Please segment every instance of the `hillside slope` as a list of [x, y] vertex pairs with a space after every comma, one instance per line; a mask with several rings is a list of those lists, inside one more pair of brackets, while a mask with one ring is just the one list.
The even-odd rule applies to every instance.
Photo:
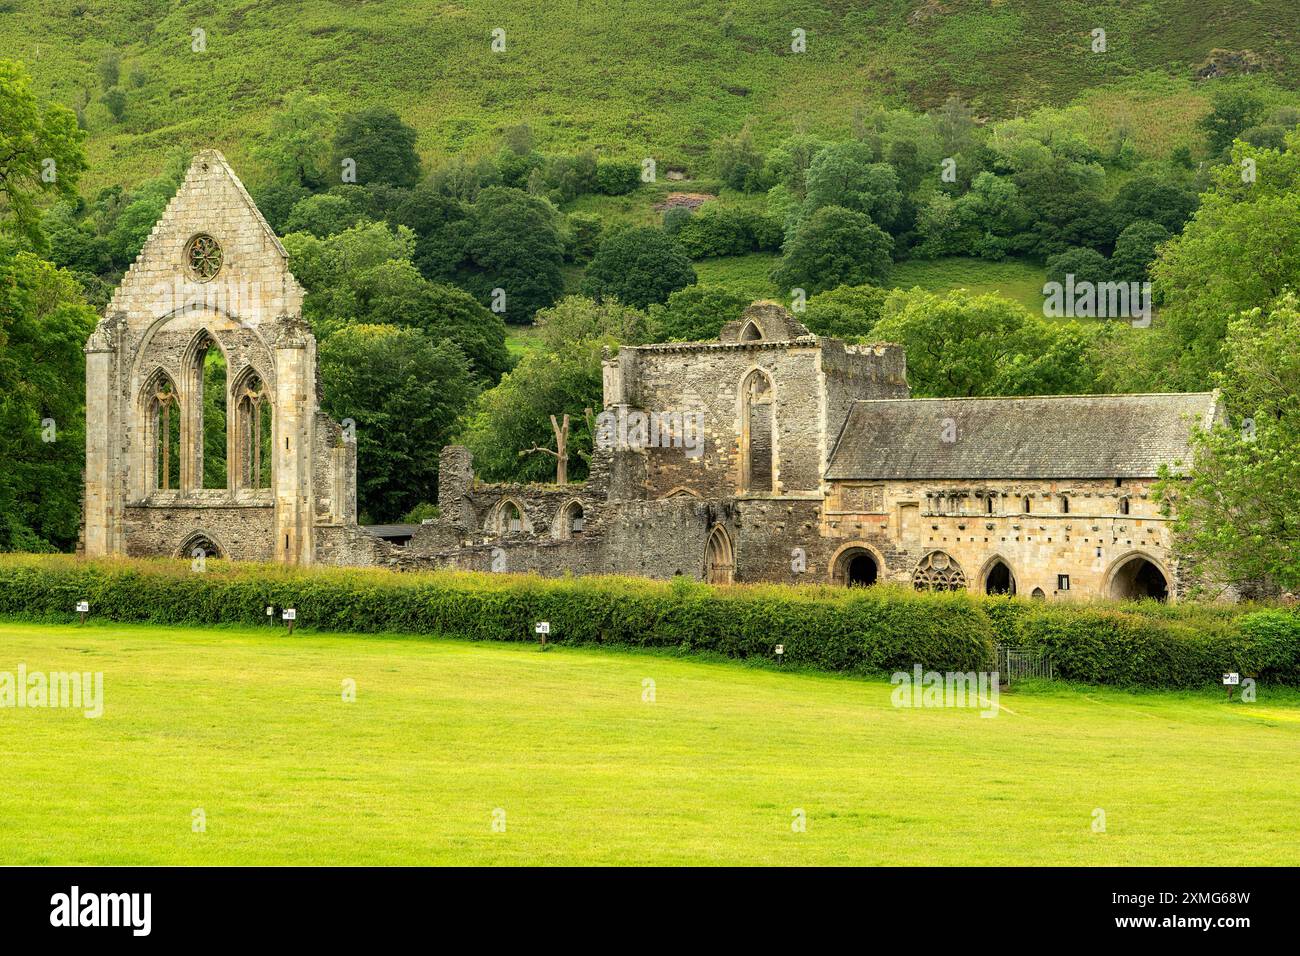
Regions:
[[[711, 140], [750, 121], [761, 142], [798, 128], [845, 133], [860, 110], [878, 103], [927, 108], [958, 92], [984, 116], [1006, 116], [1118, 83], [1148, 87], [1164, 76], [1177, 81], [1165, 95], [1186, 98], [1196, 72], [1215, 49], [1246, 51], [1278, 82], [1293, 84], [1300, 61], [1300, 32], [1290, 0], [1154, 0], [1141, 4], [1069, 0], [883, 0], [868, 5], [844, 0], [749, 0], [737, 5], [710, 0], [494, 0], [471, 3], [331, 0], [236, 2], [225, 0], [0, 0], [0, 51], [27, 64], [41, 90], [70, 105], [82, 99], [90, 136], [91, 184], [132, 183], [157, 171], [167, 148], [219, 145], [238, 167], [284, 93], [304, 88], [328, 94], [341, 110], [378, 102], [392, 106], [421, 131], [420, 149], [427, 158], [493, 146], [503, 126], [530, 122], [542, 148], [591, 147], [601, 152], [690, 164], [702, 158]], [[96, 66], [110, 49], [119, 51], [126, 104], [120, 123], [103, 106]], [[1137, 109], [1133, 122], [1165, 122], [1163, 109]], [[1091, 52], [1093, 28], [1106, 29], [1107, 52]], [[790, 52], [793, 30], [806, 30], [806, 53]], [[491, 52], [492, 32], [504, 29], [505, 52]], [[194, 31], [202, 30], [207, 50], [193, 53]]]

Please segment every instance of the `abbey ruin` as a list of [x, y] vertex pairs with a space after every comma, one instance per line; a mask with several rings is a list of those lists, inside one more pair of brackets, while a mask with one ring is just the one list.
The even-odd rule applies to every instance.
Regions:
[[[401, 547], [356, 523], [356, 449], [347, 429], [321, 412], [314, 337], [300, 315], [304, 292], [289, 271], [287, 253], [219, 152], [200, 153], [87, 344], [87, 443], [83, 554], [188, 557], [194, 552], [237, 560], [562, 574], [612, 573], [734, 582], [873, 584], [880, 581], [1057, 599], [1099, 596], [1177, 598], [1188, 586], [1171, 549], [1169, 519], [1151, 495], [1158, 471], [1187, 463], [1192, 431], [1222, 418], [1216, 393], [941, 399], [910, 399], [904, 353], [895, 344], [855, 345], [812, 334], [778, 303], [756, 302], [715, 341], [626, 346], [605, 359], [602, 424], [585, 484], [495, 484], [476, 480], [468, 451], [455, 446], [440, 450], [439, 518], [415, 528]], [[210, 354], [224, 365], [227, 429], [224, 474], [214, 476], [204, 463], [205, 368]]]

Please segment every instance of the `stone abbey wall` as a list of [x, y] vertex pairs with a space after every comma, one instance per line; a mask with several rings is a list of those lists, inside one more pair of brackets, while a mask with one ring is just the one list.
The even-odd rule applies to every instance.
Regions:
[[[355, 445], [341, 440], [341, 429], [318, 409], [315, 339], [301, 318], [303, 291], [289, 271], [286, 252], [220, 154], [209, 149], [195, 156], [180, 188], [156, 224], [87, 343], [87, 447], [82, 549], [85, 555], [173, 556], [195, 547], [235, 559], [314, 563], [317, 524], [334, 528], [332, 557], [366, 557], [370, 546], [355, 528]], [[205, 459], [205, 358], [215, 349], [227, 370], [220, 397], [226, 416], [225, 483], [218, 488]]]
[[[192, 546], [238, 560], [563, 574], [614, 573], [730, 582], [867, 583], [879, 581], [1001, 590], [1058, 599], [1115, 595], [1132, 586], [1138, 555], [1175, 597], [1186, 585], [1172, 556], [1169, 520], [1151, 497], [1153, 462], [1171, 457], [1185, 437], [1170, 396], [1132, 396], [1091, 414], [1125, 414], [1129, 443], [1109, 441], [1122, 477], [1043, 478], [1081, 432], [1070, 417], [1093, 399], [1028, 399], [1055, 423], [1036, 430], [1022, 405], [894, 402], [908, 397], [905, 354], [896, 344], [854, 345], [814, 335], [776, 302], [755, 302], [713, 342], [624, 346], [604, 361], [604, 401], [588, 481], [569, 485], [489, 483], [476, 479], [468, 450], [455, 446], [440, 450], [440, 517], [419, 527], [404, 548], [356, 526], [357, 449], [349, 428], [321, 412], [315, 339], [300, 315], [303, 291], [288, 270], [287, 254], [219, 152], [200, 152], [87, 344], [87, 460], [82, 551], [88, 555], [187, 556]], [[224, 487], [205, 487], [203, 360], [212, 348], [224, 359], [228, 473]], [[928, 478], [948, 456], [971, 453], [984, 478]], [[945, 445], [936, 436], [950, 413], [983, 439]], [[1192, 395], [1183, 404], [1212, 415], [1217, 397]], [[1037, 445], [1039, 458], [1017, 458], [1019, 440]]]

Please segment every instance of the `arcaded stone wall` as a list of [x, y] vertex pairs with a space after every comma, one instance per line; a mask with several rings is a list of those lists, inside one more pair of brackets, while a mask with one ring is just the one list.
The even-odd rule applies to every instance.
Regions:
[[[884, 579], [909, 584], [915, 564], [932, 551], [944, 551], [960, 565], [971, 590], [984, 591], [984, 576], [995, 558], [1007, 563], [1015, 577], [1017, 592], [1026, 597], [1039, 587], [1048, 598], [1079, 599], [1103, 596], [1116, 565], [1134, 554], [1143, 555], [1166, 571], [1176, 594], [1184, 589], [1173, 555], [1169, 520], [1153, 497], [1151, 479], [1053, 481], [963, 481], [835, 482], [827, 499], [820, 532], [838, 544], [861, 543], [879, 554]], [[1057, 575], [1070, 575], [1069, 593], [1058, 591]], [[824, 567], [821, 573], [828, 579], [834, 568]], [[1028, 513], [1023, 509], [1025, 497], [1031, 499]], [[1122, 501], [1128, 502], [1128, 514], [1122, 513]]]

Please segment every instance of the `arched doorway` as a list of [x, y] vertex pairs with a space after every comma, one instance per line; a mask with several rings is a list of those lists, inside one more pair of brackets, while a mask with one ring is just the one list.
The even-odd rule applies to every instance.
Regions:
[[713, 584], [729, 584], [734, 582], [734, 549], [729, 535], [721, 525], [716, 525], [710, 533], [706, 546], [704, 558], [704, 577], [707, 582]]
[[1133, 554], [1118, 560], [1110, 572], [1107, 596], [1120, 600], [1140, 600], [1147, 599], [1165, 602], [1169, 597], [1169, 579], [1164, 570], [1153, 560], [1142, 554]]
[[993, 595], [1016, 595], [1016, 584], [1014, 576], [1009, 566], [1001, 558], [997, 558], [988, 566], [984, 578], [984, 589], [986, 594]]
[[832, 558], [831, 565], [832, 579], [836, 584], [852, 587], [866, 587], [876, 584], [882, 576], [882, 564], [877, 554], [867, 547], [851, 545], [842, 549]]
[[176, 552], [176, 557], [184, 559], [192, 559], [205, 558], [222, 559], [226, 557], [224, 548], [210, 535], [204, 531], [197, 531], [190, 535]]

